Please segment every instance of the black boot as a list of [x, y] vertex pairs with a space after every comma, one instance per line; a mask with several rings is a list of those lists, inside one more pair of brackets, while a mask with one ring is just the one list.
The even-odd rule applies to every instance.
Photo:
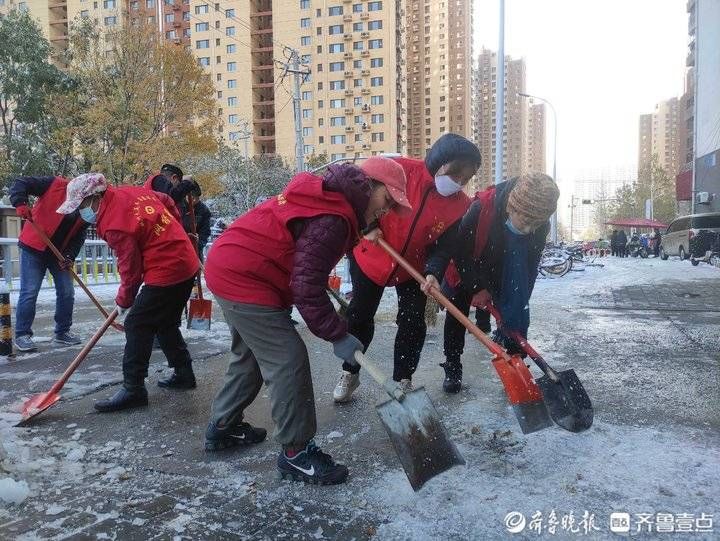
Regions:
[[461, 390], [462, 376], [462, 365], [459, 359], [446, 359], [448, 360], [444, 363], [439, 364], [445, 369], [445, 378], [443, 384], [443, 389], [446, 393], [455, 394]]
[[162, 388], [166, 388], [182, 390], [192, 389], [196, 388], [196, 379], [191, 365], [180, 368], [176, 367], [173, 374], [168, 378], [161, 380], [159, 380], [157, 385]]
[[148, 405], [148, 395], [144, 384], [136, 385], [130, 385], [124, 384], [111, 398], [99, 401], [93, 406], [100, 412], [109, 412], [140, 407]]

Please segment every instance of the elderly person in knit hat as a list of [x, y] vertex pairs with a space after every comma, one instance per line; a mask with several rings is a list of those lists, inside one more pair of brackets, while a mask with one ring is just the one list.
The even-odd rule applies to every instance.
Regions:
[[[544, 174], [533, 173], [501, 183], [476, 194], [473, 202], [461, 222], [456, 244], [450, 252], [438, 252], [426, 262], [426, 274], [445, 277], [444, 285], [455, 305], [467, 316], [472, 305], [478, 309], [478, 324], [486, 333], [490, 331], [489, 313], [479, 311], [489, 302], [494, 303], [501, 313], [505, 327], [527, 336], [530, 319], [529, 302], [536, 278], [538, 265], [550, 226], [549, 219], [556, 210], [559, 190], [552, 178]], [[447, 393], [456, 393], [460, 390], [462, 378], [461, 356], [464, 348], [465, 328], [448, 313], [445, 321], [444, 336], [445, 369], [446, 375], [443, 387]], [[498, 329], [493, 338], [513, 354], [522, 353], [518, 345]], [[450, 258], [455, 263], [445, 272]]]

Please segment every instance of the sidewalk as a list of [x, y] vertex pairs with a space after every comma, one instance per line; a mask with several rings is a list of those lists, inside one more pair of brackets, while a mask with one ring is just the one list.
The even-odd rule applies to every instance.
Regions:
[[[533, 298], [531, 340], [556, 368], [574, 367], [595, 404], [595, 425], [585, 434], [573, 434], [554, 428], [523, 436], [485, 351], [468, 336], [464, 362], [464, 389], [456, 396], [442, 393], [442, 320], [429, 332], [415, 384], [425, 386], [467, 463], [431, 481], [419, 493], [412, 492], [373, 407], [384, 395], [366, 375], [354, 401], [343, 406], [332, 404], [332, 391], [341, 367], [330, 346], [299, 328], [310, 352], [318, 413], [318, 444], [351, 469], [349, 483], [336, 487], [307, 486], [278, 480], [274, 467], [278, 448], [271, 440], [247, 449], [210, 455], [203, 452], [203, 435], [211, 402], [227, 367], [228, 334], [217, 305], [211, 333], [185, 332], [197, 367], [198, 389], [186, 393], [161, 390], [154, 384], [168, 370], [160, 353], [154, 353], [149, 384], [151, 406], [141, 410], [102, 415], [93, 412], [93, 402], [112, 393], [119, 379], [123, 336], [110, 330], [67, 386], [62, 403], [44, 413], [30, 429], [11, 428], [18, 415], [9, 411], [22, 397], [46, 390], [79, 348], [50, 349], [44, 341], [40, 352], [0, 365], [0, 441], [9, 455], [0, 474], [0, 491], [12, 485], [20, 504], [0, 503], [0, 539], [499, 539], [509, 536], [505, 521], [510, 512], [522, 513], [528, 525], [518, 539], [616, 538], [608, 529], [611, 512], [629, 512], [635, 529], [638, 513], [654, 514], [718, 514], [720, 430], [719, 378], [720, 272], [708, 266], [691, 267], [689, 262], [611, 259], [606, 266], [552, 280], [539, 280]], [[395, 331], [393, 302], [383, 301], [374, 341], [367, 354], [389, 372]], [[87, 337], [100, 324], [93, 307], [83, 301], [77, 310], [74, 330]], [[245, 416], [254, 424], [272, 429], [265, 388]], [[42, 311], [38, 335], [52, 336], [51, 305]], [[673, 534], [673, 539], [709, 539], [717, 537], [718, 526], [713, 533]], [[553, 516], [567, 525], [548, 531]], [[104, 295], [104, 304], [110, 308], [112, 293]], [[540, 524], [542, 535], [530, 530]]]

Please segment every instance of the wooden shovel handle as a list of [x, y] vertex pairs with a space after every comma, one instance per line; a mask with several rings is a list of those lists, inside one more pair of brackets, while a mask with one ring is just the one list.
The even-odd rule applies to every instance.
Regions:
[[[432, 287], [429, 293], [474, 336], [497, 357], [500, 357], [505, 360], [509, 360], [510, 356], [499, 345], [494, 342], [484, 333], [448, 299], [436, 288]], [[378, 242], [383, 249], [418, 282], [423, 286], [426, 282], [425, 278], [393, 248], [384, 239], [380, 238]]]
[[[41, 239], [56, 257], [59, 263], [63, 263], [65, 261], [65, 257], [63, 256], [43, 230], [31, 219], [27, 219], [27, 220]], [[68, 270], [76, 282], [83, 290], [87, 295], [91, 301], [98, 309], [105, 318], [109, 318], [109, 314], [104, 307], [103, 307], [77, 274], [73, 268], [68, 269]], [[112, 323], [113, 327], [120, 332], [124, 332], [124, 327], [121, 325], [116, 323]]]
[[401, 401], [404, 399], [405, 395], [397, 383], [387, 378], [379, 368], [366, 356], [361, 351], [356, 351], [354, 355], [355, 360], [362, 368], [366, 370], [377, 383], [382, 386], [389, 395], [394, 399]]
[[[193, 236], [192, 238], [194, 247], [199, 258], [199, 251], [200, 249], [197, 234], [196, 223], [195, 218], [194, 207], [191, 194], [188, 194], [187, 197], [188, 211], [190, 215], [191, 229]], [[199, 300], [203, 301], [203, 297], [201, 281], [202, 264], [199, 270], [198, 269], [197, 278], [198, 296]]]
[[109, 327], [112, 325], [117, 315], [117, 309], [113, 309], [101, 327], [96, 332], [78, 354], [65, 371], [61, 377], [51, 388], [48, 394], [57, 394], [62, 388], [70, 377], [96, 344]]

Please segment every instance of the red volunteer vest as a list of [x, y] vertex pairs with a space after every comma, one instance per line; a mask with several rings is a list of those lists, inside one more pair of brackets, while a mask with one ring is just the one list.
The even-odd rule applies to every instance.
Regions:
[[[32, 209], [32, 219], [46, 234], [50, 239], [54, 235], [65, 215], [57, 213], [58, 209], [66, 199], [66, 189], [69, 181], [62, 177], [55, 177], [50, 187], [35, 203]], [[43, 252], [47, 247], [30, 224], [24, 224], [19, 239], [24, 245]], [[72, 238], [83, 225], [82, 220], [78, 217], [67, 235], [58, 248], [62, 252]]]
[[[380, 220], [380, 227], [387, 242], [415, 268], [423, 273], [426, 257], [426, 247], [434, 242], [450, 226], [463, 216], [470, 203], [468, 196], [463, 192], [447, 197], [441, 196], [434, 187], [434, 179], [427, 170], [423, 160], [407, 158], [394, 158], [404, 169], [407, 179], [407, 196], [412, 206], [412, 211], [397, 209], [391, 211]], [[379, 286], [393, 286], [411, 279], [410, 275], [396, 264], [388, 254], [378, 245], [366, 240], [362, 239], [353, 252], [356, 261], [365, 275]]]
[[[300, 173], [293, 178], [282, 194], [265, 201], [234, 221], [214, 243], [208, 255], [205, 267], [206, 284], [214, 294], [234, 302], [282, 308], [289, 308], [293, 303], [290, 279], [294, 263], [295, 242], [287, 226], [291, 220], [329, 214], [341, 216], [348, 225], [349, 232], [345, 251], [349, 251], [358, 236], [358, 220], [352, 207], [342, 193], [322, 190], [322, 179], [309, 173]], [[332, 254], [337, 263], [344, 253]]]
[[125, 186], [117, 188], [108, 187], [98, 211], [97, 226], [98, 233], [103, 239], [108, 231], [119, 231], [134, 236], [142, 252], [143, 280], [146, 285], [167, 286], [186, 281], [198, 272], [201, 263], [189, 239], [182, 226], [162, 203], [153, 191], [138, 187]]
[[[494, 186], [483, 191], [475, 193], [474, 200], [480, 201], [481, 207], [476, 227], [475, 240], [473, 251], [473, 260], [479, 259], [488, 241], [490, 227], [495, 216], [495, 197], [496, 191]], [[446, 272], [445, 277], [451, 287], [455, 288], [460, 284], [461, 278], [453, 261], [452, 260]]]

